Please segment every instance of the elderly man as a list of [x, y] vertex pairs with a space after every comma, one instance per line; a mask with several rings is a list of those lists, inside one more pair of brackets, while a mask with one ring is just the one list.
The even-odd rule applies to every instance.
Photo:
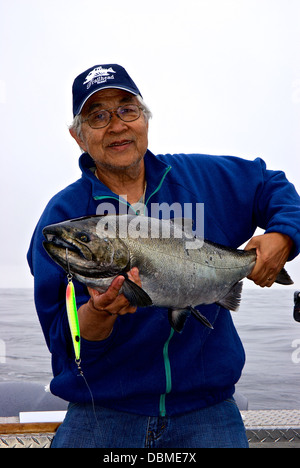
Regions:
[[[51, 392], [70, 402], [66, 418], [54, 438], [53, 447], [124, 447], [141, 448], [248, 447], [245, 431], [238, 409], [232, 397], [244, 364], [244, 351], [228, 310], [216, 304], [197, 307], [214, 325], [213, 331], [194, 319], [188, 320], [181, 334], [172, 333], [165, 309], [133, 308], [120, 291], [125, 277], [116, 277], [103, 295], [75, 281], [79, 320], [82, 340], [82, 367], [85, 379], [80, 378], [74, 359], [66, 316], [64, 292], [67, 280], [62, 270], [51, 260], [42, 247], [42, 230], [46, 225], [99, 212], [103, 203], [109, 203], [116, 211], [121, 206], [134, 214], [137, 202], [145, 204], [149, 217], [157, 204], [187, 203], [192, 207], [191, 216], [196, 221], [196, 203], [204, 203], [205, 238], [235, 248], [249, 240], [246, 249], [256, 248], [257, 261], [250, 277], [257, 285], [270, 287], [286, 261], [294, 258], [300, 250], [300, 199], [293, 186], [281, 171], [269, 171], [261, 159], [250, 161], [234, 157], [199, 155], [153, 155], [148, 149], [148, 121], [150, 114], [137, 87], [123, 67], [115, 64], [92, 66], [76, 78], [73, 85], [73, 108], [74, 120], [69, 132], [83, 150], [80, 160], [82, 178], [64, 189], [49, 202], [35, 230], [28, 255], [29, 264], [35, 279], [35, 298], [37, 311], [52, 358], [54, 378], [51, 383]], [[134, 268], [129, 272], [130, 279], [141, 286], [138, 269]], [[265, 235], [252, 237], [257, 226], [265, 229]]]

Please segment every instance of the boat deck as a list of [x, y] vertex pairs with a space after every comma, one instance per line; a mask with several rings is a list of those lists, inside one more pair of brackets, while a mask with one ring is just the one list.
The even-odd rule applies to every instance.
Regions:
[[247, 432], [249, 443], [251, 448], [300, 448], [300, 410], [249, 410], [241, 412]]
[[[300, 410], [248, 410], [241, 412], [247, 432], [250, 448], [300, 448]], [[11, 418], [0, 418], [0, 448], [49, 448], [55, 432], [60, 423], [26, 423], [20, 424], [18, 416]]]

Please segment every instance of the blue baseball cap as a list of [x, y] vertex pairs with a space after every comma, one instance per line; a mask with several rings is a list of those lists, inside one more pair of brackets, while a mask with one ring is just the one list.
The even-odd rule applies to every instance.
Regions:
[[73, 113], [74, 117], [80, 113], [84, 105], [91, 95], [104, 89], [113, 88], [125, 90], [133, 94], [142, 96], [139, 90], [124, 68], [122, 66], [115, 64], [107, 64], [105, 65], [96, 65], [90, 68], [76, 77], [73, 83], [72, 91], [73, 95]]

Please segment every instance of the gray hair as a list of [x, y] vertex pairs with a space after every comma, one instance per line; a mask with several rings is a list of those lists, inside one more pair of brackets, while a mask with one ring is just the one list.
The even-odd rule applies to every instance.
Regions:
[[[79, 138], [83, 139], [82, 138], [81, 126], [82, 122], [81, 114], [79, 114], [74, 117], [72, 124], [69, 127], [69, 129], [75, 131]], [[151, 117], [152, 119], [152, 114], [149, 108], [144, 101], [141, 96], [138, 95], [136, 96], [142, 108], [146, 121], [148, 122]]]

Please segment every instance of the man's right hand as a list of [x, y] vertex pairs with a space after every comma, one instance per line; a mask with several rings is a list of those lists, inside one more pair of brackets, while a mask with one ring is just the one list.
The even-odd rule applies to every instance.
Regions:
[[[81, 336], [86, 339], [92, 341], [99, 341], [108, 337], [111, 333], [115, 322], [118, 316], [136, 312], [137, 308], [132, 306], [123, 294], [119, 294], [125, 279], [123, 276], [117, 276], [112, 282], [106, 292], [101, 293], [91, 288], [88, 288], [91, 297], [89, 301], [78, 309], [78, 313]], [[128, 278], [141, 287], [141, 282], [137, 268], [132, 268], [128, 274]]]

